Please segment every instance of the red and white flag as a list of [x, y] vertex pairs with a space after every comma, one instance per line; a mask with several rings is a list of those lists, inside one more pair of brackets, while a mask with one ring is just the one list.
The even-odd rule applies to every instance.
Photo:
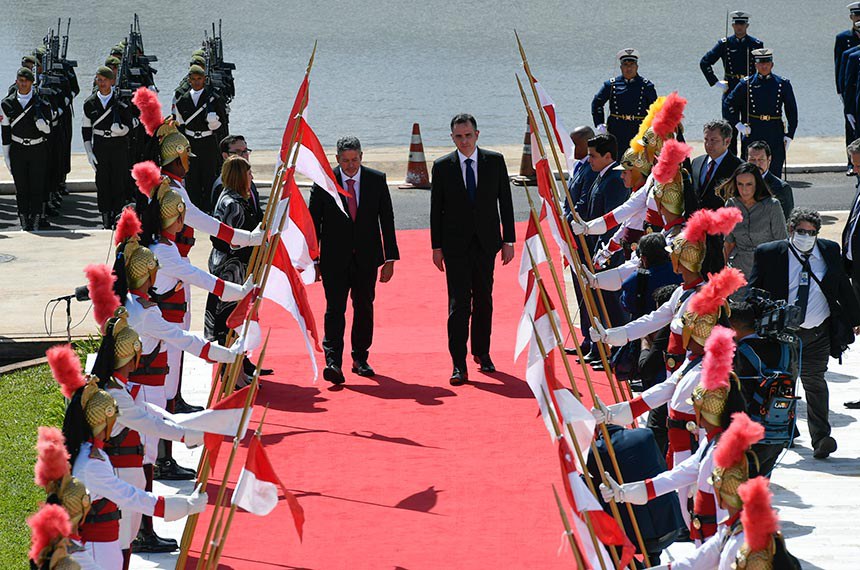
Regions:
[[283, 493], [289, 505], [296, 529], [300, 539], [302, 539], [304, 519], [303, 509], [293, 494], [286, 490], [276, 473], [265, 451], [260, 436], [255, 436], [251, 441], [245, 464], [239, 476], [236, 487], [232, 496], [231, 503], [253, 514], [260, 516], [268, 515], [277, 505], [279, 498], [279, 491]]
[[301, 278], [291, 262], [289, 254], [283, 241], [278, 239], [265, 290], [263, 294], [264, 298], [272, 300], [290, 313], [298, 324], [311, 360], [315, 382], [319, 374], [314, 351], [321, 352], [314, 317], [310, 307], [304, 285]]
[[295, 159], [295, 167], [297, 171], [310, 179], [325, 191], [331, 195], [339, 209], [348, 217], [340, 195], [346, 196], [345, 191], [339, 186], [324, 149], [317, 136], [304, 119], [300, 117], [298, 128], [300, 144], [296, 146], [297, 155]]
[[[532, 76], [540, 103], [546, 114], [550, 127], [553, 131], [553, 136], [556, 148], [563, 156], [558, 157], [563, 161], [562, 166], [567, 168], [568, 174], [572, 175], [576, 160], [574, 156], [574, 146], [571, 138], [561, 119], [554, 102], [538, 80]], [[536, 154], [532, 153], [533, 163], [536, 162]], [[537, 149], [536, 144], [531, 147]]]
[[316, 271], [314, 262], [319, 256], [319, 245], [315, 226], [307, 205], [295, 181], [295, 168], [290, 168], [286, 171], [281, 197], [273, 218], [271, 235], [276, 234], [281, 227], [281, 220], [286, 213], [287, 217], [283, 222], [283, 230], [281, 238], [285, 245], [293, 266], [301, 276], [304, 284], [310, 284], [315, 281]]
[[[570, 266], [575, 266], [573, 260], [572, 254], [564, 238], [564, 234], [563, 225], [566, 224], [559, 201], [555, 197], [552, 188], [552, 176], [547, 159], [544, 158], [538, 161], [535, 167], [538, 186], [538, 191], [546, 208], [547, 214], [547, 218], [553, 238], [563, 255], [566, 263]], [[572, 239], [573, 246], [576, 247], [575, 243]]]
[[[532, 270], [532, 261], [538, 266], [547, 260], [539, 235], [537, 225], [532, 215], [529, 216], [525, 237], [521, 255], [521, 260], [518, 277], [521, 288], [525, 291], [528, 285], [529, 275]], [[546, 207], [542, 203], [539, 216], [539, 221], [546, 219]]]
[[282, 142], [278, 158], [278, 167], [286, 161], [289, 154], [291, 138], [298, 135], [294, 132], [298, 115], [306, 116], [309, 93], [309, 81], [308, 74], [306, 73], [295, 98], [282, 138]]
[[[621, 547], [619, 568], [626, 567], [632, 559], [635, 552], [635, 548], [625, 532], [611, 516], [603, 510], [599, 503], [583, 481], [575, 463], [574, 453], [566, 440], [562, 439], [557, 443], [562, 472], [563, 481], [567, 498], [577, 520], [584, 522], [586, 511], [596, 536], [602, 545]], [[615, 567], [605, 549], [601, 547], [596, 552], [593, 543], [589, 540], [583, 540], [581, 532], [578, 538], [583, 553], [592, 568], [601, 568], [600, 558], [603, 559], [607, 568]]]
[[541, 291], [546, 292], [545, 288], [539, 286], [533, 271], [528, 272], [523, 313], [518, 325], [515, 348], [515, 360], [517, 360], [521, 353], [532, 344], [534, 344], [534, 351], [539, 354], [539, 348], [534, 339], [534, 333], [536, 328], [545, 351], [549, 351], [557, 345], [556, 339], [551, 320], [555, 321], [557, 329], [560, 330], [560, 321], [557, 313], [550, 300], [548, 309], [541, 296]]

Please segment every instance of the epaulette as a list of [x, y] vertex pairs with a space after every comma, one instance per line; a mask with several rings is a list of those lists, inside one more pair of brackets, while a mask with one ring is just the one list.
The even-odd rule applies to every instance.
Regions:
[[609, 79], [609, 83], [611, 84], [615, 84], [614, 83], [616, 79], [616, 77], [613, 77]]
[[112, 389], [119, 390], [126, 390], [126, 387], [121, 383], [112, 377], [104, 382], [103, 389], [108, 390]]
[[158, 306], [157, 305], [157, 303], [141, 297], [136, 297], [136, 301], [144, 308], [147, 309]]
[[722, 37], [724, 38], [720, 39], [720, 43], [727, 43], [728, 39], [727, 37]]

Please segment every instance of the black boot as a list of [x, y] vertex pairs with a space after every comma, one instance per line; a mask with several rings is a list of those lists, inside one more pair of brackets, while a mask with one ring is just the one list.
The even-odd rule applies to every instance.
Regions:
[[102, 221], [104, 229], [108, 230], [113, 229], [113, 218], [110, 212], [102, 212]]
[[167, 539], [159, 537], [151, 528], [145, 529], [142, 526], [137, 536], [132, 542], [130, 549], [132, 553], [163, 553], [178, 551], [178, 543], [173, 539]]
[[44, 213], [38, 216], [37, 230], [42, 231], [52, 229], [52, 225], [48, 219], [48, 216]]
[[157, 480], [172, 480], [176, 481], [185, 480], [191, 480], [195, 479], [197, 474], [195, 470], [182, 467], [178, 465], [172, 457], [168, 456], [166, 457], [157, 459], [154, 469], [153, 477]]
[[[246, 355], [243, 361], [243, 371], [249, 376], [253, 376], [256, 370], [256, 367], [250, 360]], [[260, 376], [267, 376], [273, 374], [273, 369], [267, 368], [260, 368]]]
[[38, 214], [28, 214], [27, 219], [27, 224], [26, 231], [35, 231], [37, 223], [38, 218]]
[[28, 216], [23, 214], [19, 214], [19, 220], [21, 227], [22, 231], [32, 231], [32, 225], [29, 223]]
[[188, 403], [182, 398], [181, 394], [177, 394], [174, 400], [174, 406], [173, 413], [179, 414], [199, 412], [204, 410], [204, 408], [200, 406], [192, 405]]

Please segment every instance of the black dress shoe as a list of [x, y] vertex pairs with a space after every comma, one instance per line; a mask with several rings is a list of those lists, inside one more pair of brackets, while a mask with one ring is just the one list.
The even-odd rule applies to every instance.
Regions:
[[599, 362], [601, 359], [599, 352], [595, 350], [593, 350], [585, 354], [583, 359], [586, 363]]
[[48, 219], [47, 215], [41, 215], [38, 219], [37, 230], [41, 231], [51, 229], [52, 225]]
[[826, 458], [837, 449], [837, 444], [834, 438], [830, 436], [826, 436], [814, 445], [813, 457], [817, 459], [824, 459]]
[[459, 386], [465, 384], [468, 380], [468, 374], [465, 368], [454, 367], [449, 381], [452, 386]]
[[323, 377], [325, 380], [337, 385], [343, 384], [345, 382], [345, 378], [340, 366], [331, 364], [326, 366], [323, 372]]
[[130, 547], [132, 553], [167, 553], [176, 551], [179, 548], [177, 542], [173, 539], [169, 539], [161, 538], [153, 532], [148, 532], [140, 530], [137, 536], [132, 542]]
[[178, 393], [174, 400], [174, 413], [179, 414], [191, 413], [203, 411], [205, 408], [201, 406], [192, 405], [186, 402]]
[[360, 361], [354, 362], [351, 369], [353, 373], [363, 377], [373, 377], [375, 374], [375, 372], [369, 364], [365, 361]]
[[479, 371], [487, 373], [493, 373], [497, 371], [489, 355], [485, 355], [480, 357], [476, 356], [474, 358], [475, 362], [479, 364]]
[[857, 401], [853, 401], [845, 402], [844, 405], [845, 407], [849, 409], [860, 409], [860, 400], [855, 400]]
[[[243, 361], [243, 369], [246, 374], [250, 376], [254, 375], [256, 371], [256, 367], [246, 356]], [[267, 368], [260, 368], [260, 376], [268, 376], [274, 373], [273, 369]]]
[[[565, 347], [564, 350], [566, 354], [571, 355], [578, 355], [577, 351], [575, 347]], [[583, 355], [587, 355], [591, 350], [591, 345], [585, 346], [580, 345], [580, 351]]]
[[171, 458], [167, 459], [158, 459], [154, 465], [153, 478], [157, 480], [172, 480], [176, 481], [187, 480], [192, 480], [196, 478], [196, 470], [185, 468], [179, 465]]

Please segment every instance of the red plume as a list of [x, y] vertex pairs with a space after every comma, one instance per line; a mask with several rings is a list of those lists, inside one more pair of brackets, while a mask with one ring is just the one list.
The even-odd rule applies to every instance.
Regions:
[[665, 184], [673, 180], [679, 171], [681, 163], [692, 153], [692, 147], [674, 139], [670, 139], [665, 144], [659, 156], [658, 161], [653, 170], [654, 178], [659, 184]]
[[665, 140], [676, 131], [683, 118], [683, 114], [687, 101], [676, 92], [673, 92], [668, 95], [664, 104], [653, 120], [652, 125], [652, 130], [660, 137]]
[[92, 299], [94, 317], [100, 328], [113, 315], [120, 302], [113, 288], [116, 278], [111, 268], [103, 264], [92, 264], [85, 267], [84, 271], [87, 277], [89, 294], [91, 301]]
[[729, 387], [729, 375], [733, 367], [733, 361], [736, 348], [734, 341], [735, 332], [731, 329], [717, 325], [713, 329], [705, 344], [705, 354], [703, 359], [701, 383], [705, 389], [709, 391]]
[[683, 236], [687, 241], [699, 243], [704, 242], [706, 235], [726, 234], [730, 233], [737, 223], [744, 219], [739, 209], [731, 207], [714, 210], [700, 209], [693, 213], [688, 220], [684, 229]]
[[148, 197], [151, 197], [151, 192], [161, 181], [161, 173], [159, 168], [153, 161], [149, 160], [144, 162], [136, 163], [132, 168], [132, 176], [135, 181], [139, 191]]
[[142, 225], [138, 216], [133, 207], [129, 206], [123, 209], [121, 216], [117, 224], [114, 238], [115, 246], [132, 237], [137, 236], [142, 232]]
[[153, 136], [164, 120], [162, 113], [162, 109], [156, 93], [144, 87], [139, 87], [135, 92], [132, 98], [133, 103], [140, 111], [140, 120], [143, 124], [148, 135]]
[[732, 420], [728, 428], [722, 435], [714, 452], [714, 459], [715, 465], [724, 469], [729, 468], [739, 463], [748, 449], [764, 437], [764, 427], [750, 419], [745, 412], [737, 412], [732, 415]]
[[85, 380], [81, 370], [79, 358], [69, 344], [62, 344], [51, 347], [46, 353], [47, 360], [56, 381], [60, 384], [63, 395], [67, 398], [71, 398], [78, 389], [85, 385]]
[[726, 267], [717, 274], [711, 274], [707, 283], [696, 292], [690, 301], [688, 311], [701, 315], [716, 313], [725, 302], [728, 297], [746, 284], [746, 280], [741, 272], [735, 268]]
[[740, 485], [737, 492], [743, 503], [743, 509], [741, 513], [741, 519], [744, 531], [744, 540], [751, 551], [764, 550], [770, 546], [772, 536], [779, 530], [779, 521], [777, 513], [771, 507], [772, 494], [769, 489], [768, 479], [762, 476], [758, 476]]
[[38, 486], [45, 488], [51, 483], [61, 479], [70, 472], [69, 454], [65, 446], [65, 440], [61, 431], [55, 427], [40, 426], [38, 430], [37, 451], [37, 458], [34, 470], [35, 475], [34, 480]]
[[38, 561], [41, 552], [59, 538], [68, 536], [71, 532], [71, 525], [69, 515], [62, 506], [44, 504], [37, 512], [26, 520], [31, 530], [31, 547], [29, 553], [29, 558], [34, 561]]

